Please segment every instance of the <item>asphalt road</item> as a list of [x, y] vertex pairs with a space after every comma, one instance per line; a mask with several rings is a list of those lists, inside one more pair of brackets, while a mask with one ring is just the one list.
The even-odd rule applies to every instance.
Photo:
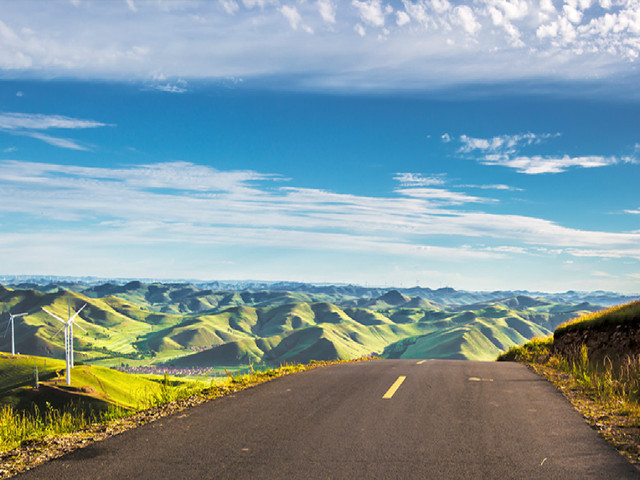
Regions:
[[519, 364], [452, 361], [385, 360], [325, 367], [279, 379], [231, 396], [221, 398], [84, 448], [17, 477], [23, 479], [274, 479], [617, 479], [640, 478], [639, 472], [594, 432], [552, 386]]

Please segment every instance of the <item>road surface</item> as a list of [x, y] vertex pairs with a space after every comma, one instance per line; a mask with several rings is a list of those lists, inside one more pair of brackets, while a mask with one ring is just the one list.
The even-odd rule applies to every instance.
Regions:
[[638, 471], [593, 431], [555, 388], [519, 364], [459, 361], [382, 360], [325, 367], [274, 380], [261, 386], [207, 403], [94, 444], [21, 475], [20, 479], [275, 479], [617, 479], [640, 478]]

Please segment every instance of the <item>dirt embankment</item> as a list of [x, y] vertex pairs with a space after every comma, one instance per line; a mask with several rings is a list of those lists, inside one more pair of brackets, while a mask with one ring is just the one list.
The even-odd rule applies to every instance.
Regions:
[[578, 355], [583, 344], [587, 347], [589, 359], [593, 361], [602, 361], [606, 356], [615, 363], [623, 361], [629, 357], [640, 356], [640, 317], [638, 321], [615, 325], [602, 325], [577, 328], [570, 328], [554, 332], [553, 351], [573, 359]]

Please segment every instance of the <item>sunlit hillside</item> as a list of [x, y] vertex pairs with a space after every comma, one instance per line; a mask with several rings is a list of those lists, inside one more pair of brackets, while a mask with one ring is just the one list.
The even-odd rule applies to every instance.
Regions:
[[[1, 288], [0, 299], [3, 310], [28, 314], [15, 320], [15, 341], [18, 352], [61, 359], [65, 356], [60, 322], [45, 312], [43, 307], [64, 320], [86, 305], [77, 318], [74, 333], [74, 347], [77, 361], [106, 366], [164, 364], [185, 368], [200, 367], [224, 368], [259, 363], [275, 365], [285, 362], [304, 362], [312, 360], [347, 359], [373, 354], [391, 358], [454, 358], [490, 360], [499, 352], [535, 336], [549, 334], [557, 325], [574, 317], [601, 308], [587, 303], [560, 303], [522, 295], [466, 305], [445, 305], [418, 295], [410, 296], [395, 290], [389, 290], [374, 298], [352, 294], [273, 291], [214, 291], [183, 284], [147, 284], [132, 282], [124, 285], [107, 284], [76, 292], [53, 288], [43, 292], [33, 289]], [[0, 342], [1, 351], [10, 351], [10, 339], [6, 335]]]

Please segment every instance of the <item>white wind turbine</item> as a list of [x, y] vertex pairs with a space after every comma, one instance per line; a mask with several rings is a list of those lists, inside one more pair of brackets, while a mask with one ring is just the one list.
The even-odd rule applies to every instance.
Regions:
[[11, 348], [12, 356], [15, 356], [15, 346], [14, 325], [14, 319], [22, 316], [27, 315], [27, 313], [13, 314], [9, 313], [10, 319], [7, 325], [7, 329], [4, 335], [5, 337], [9, 329], [9, 325], [11, 328]]
[[[81, 311], [85, 308], [87, 304], [85, 304], [71, 317], [70, 303], [68, 299], [68, 319], [66, 322], [56, 315], [43, 308], [42, 309], [51, 316], [63, 323], [63, 327], [55, 334], [57, 335], [64, 328], [65, 342], [66, 377], [67, 386], [71, 384], [71, 369], [74, 365], [73, 354], [73, 327], [74, 321]], [[80, 329], [86, 332], [83, 328], [76, 324]]]

